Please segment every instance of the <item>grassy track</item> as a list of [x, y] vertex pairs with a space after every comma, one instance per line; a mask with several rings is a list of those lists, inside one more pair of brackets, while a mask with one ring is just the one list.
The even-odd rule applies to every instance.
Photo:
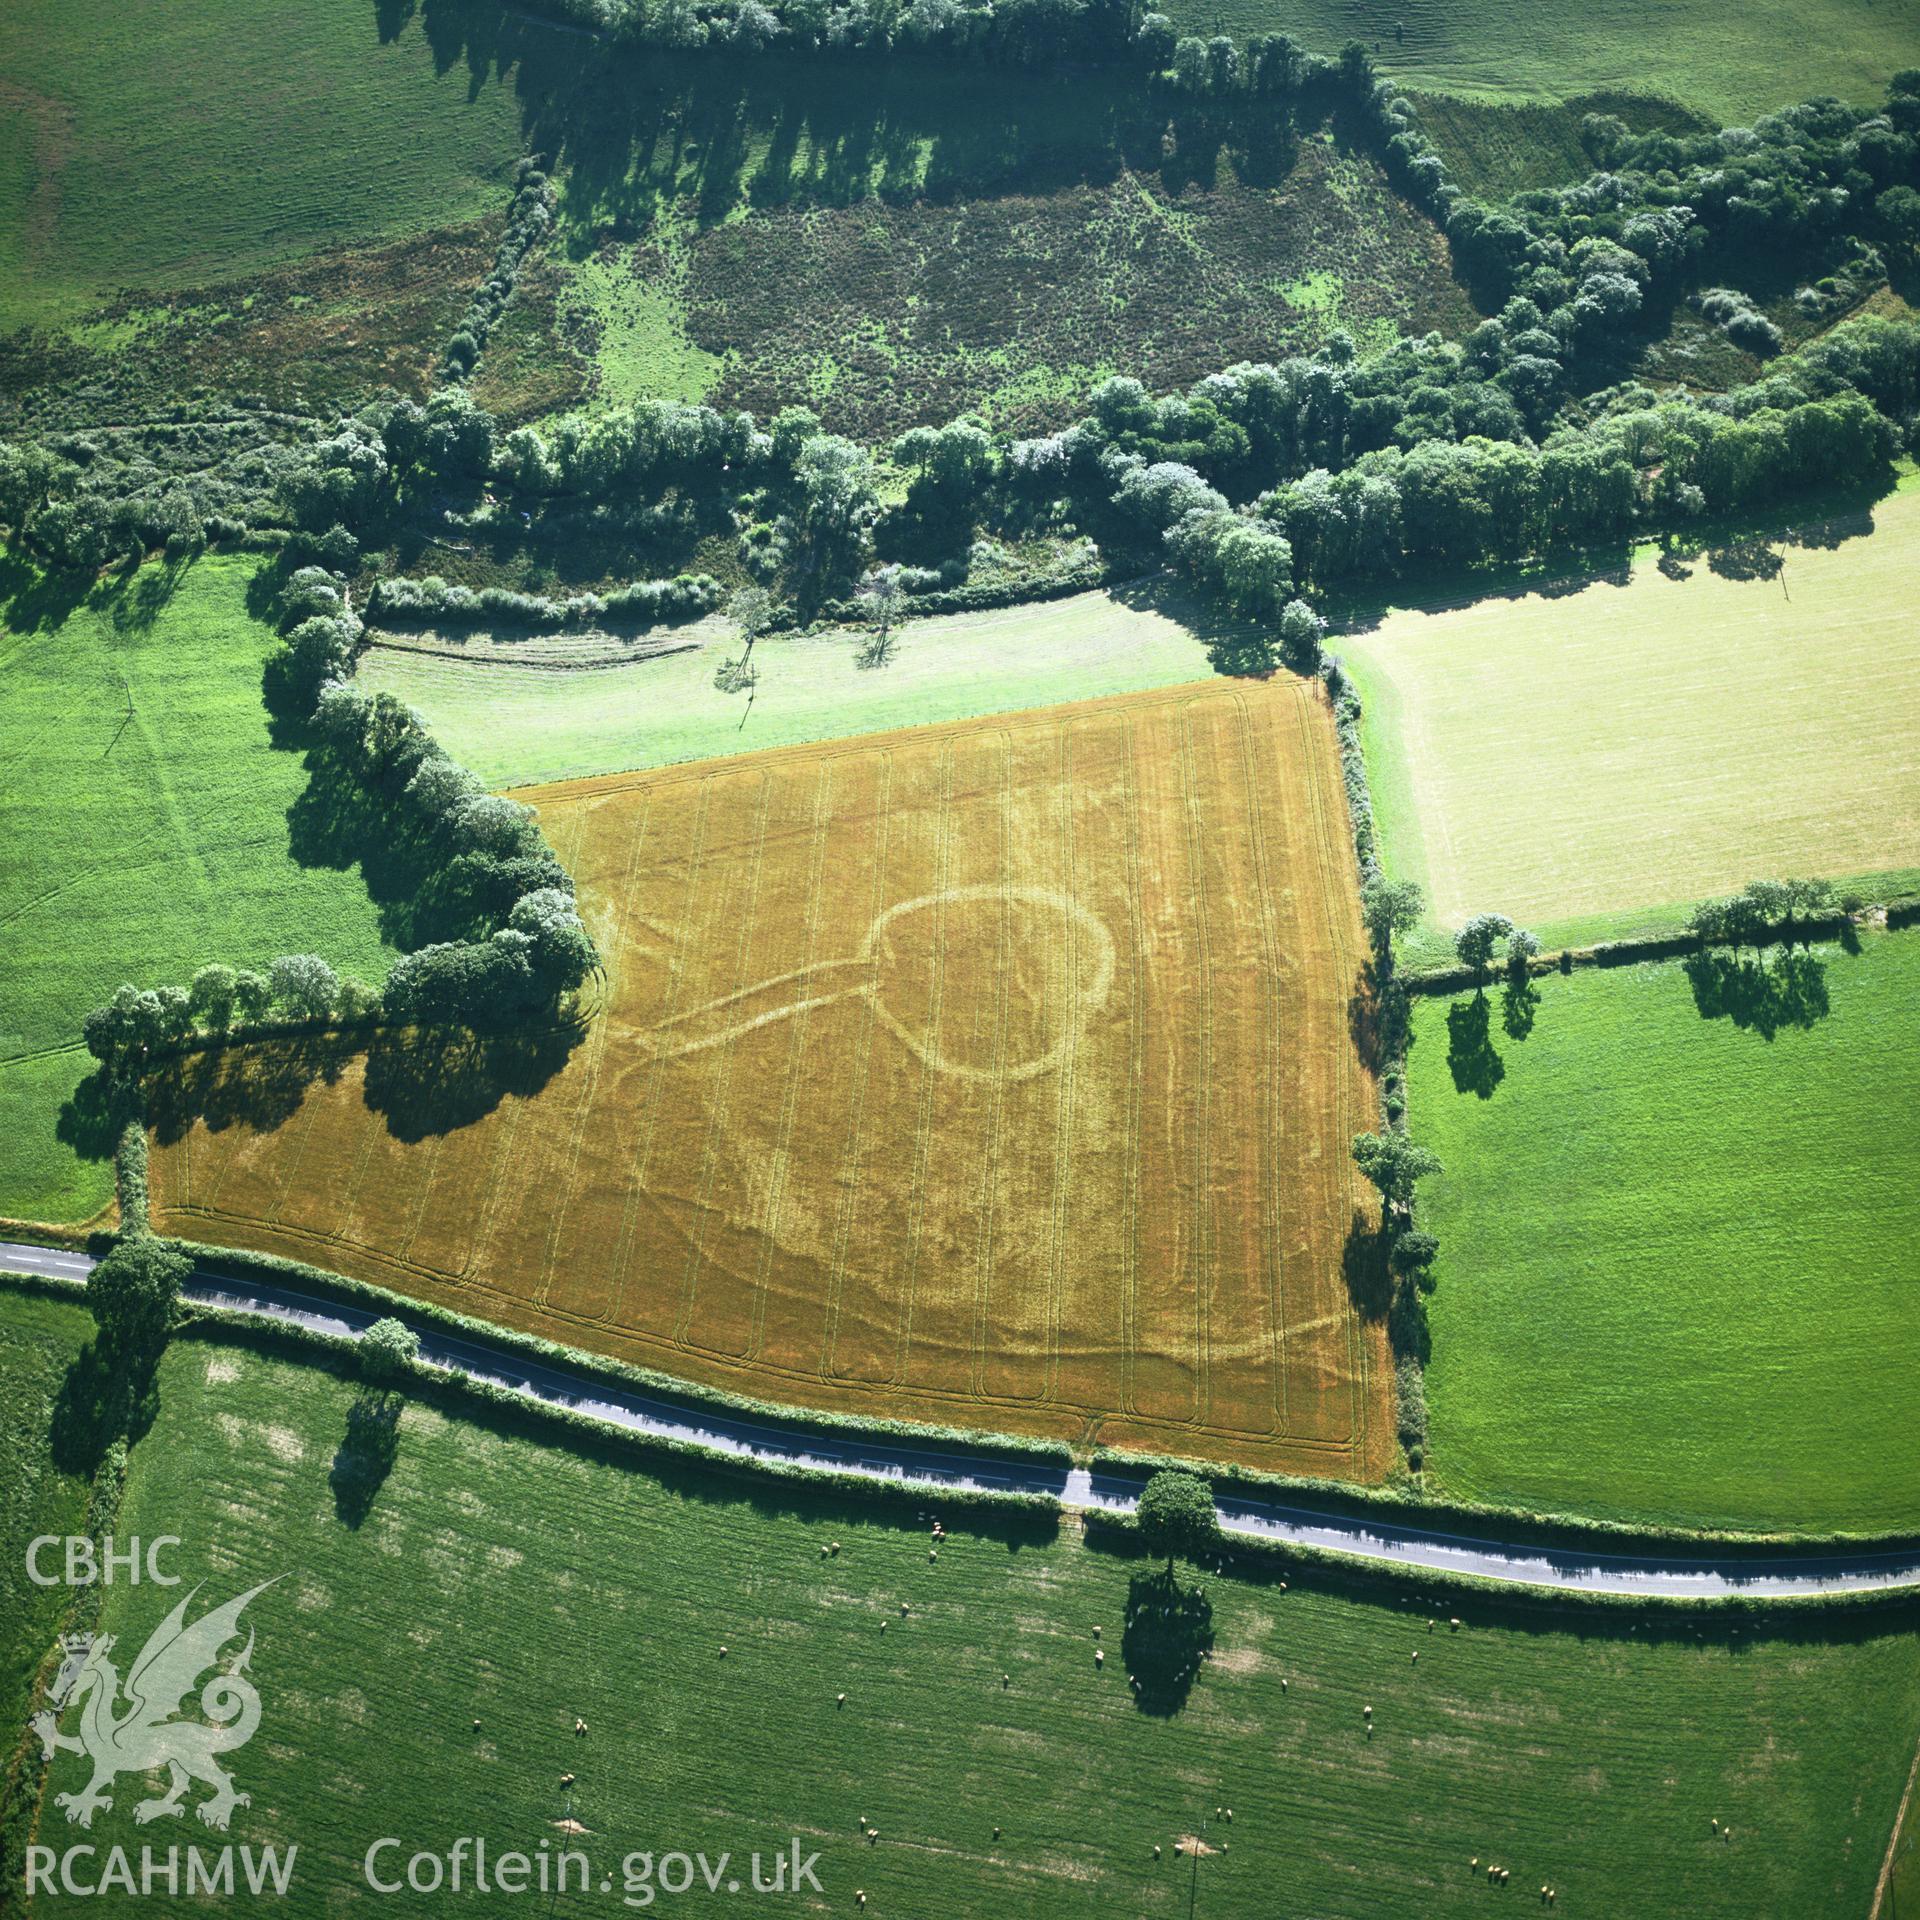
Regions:
[[1788, 548], [1780, 580], [1732, 581], [1699, 564], [1684, 582], [1637, 563], [1628, 585], [1597, 583], [1572, 596], [1527, 595], [1438, 612], [1394, 612], [1374, 631], [1339, 642], [1368, 700], [1367, 753], [1389, 867], [1426, 883], [1432, 914], [1443, 929], [1482, 909], [1504, 911], [1561, 939], [1618, 929], [1622, 914], [1670, 923], [1670, 908], [1762, 875], [1814, 872], [1835, 876], [1908, 868], [1920, 860], [1920, 626], [1908, 613], [1908, 587], [1920, 548], [1920, 491], [1908, 486], [1875, 506], [1873, 534], [1829, 548]]
[[[7, 1730], [0, 1754], [0, 1775], [7, 1768], [16, 1731], [24, 1725], [33, 1675], [50, 1646], [66, 1596], [62, 1590], [38, 1585], [27, 1576], [29, 1542], [47, 1533], [63, 1537], [81, 1531], [87, 1492], [85, 1480], [55, 1466], [49, 1443], [55, 1399], [67, 1368], [92, 1330], [91, 1318], [78, 1306], [10, 1292], [0, 1297], [0, 1436], [7, 1465], [0, 1477], [0, 1654], [0, 1720]], [[42, 1571], [53, 1571], [59, 1563], [57, 1551], [42, 1560]]]
[[[492, 1853], [558, 1841], [566, 1771], [596, 1877], [636, 1850], [775, 1851], [797, 1834], [818, 1860], [828, 1910], [918, 1914], [1185, 1915], [1194, 1887], [1174, 1840], [1209, 1821], [1198, 1895], [1208, 1914], [1298, 1912], [1379, 1920], [1483, 1913], [1496, 1894], [1469, 1861], [1508, 1863], [1517, 1904], [1553, 1881], [1562, 1913], [1864, 1913], [1894, 1817], [1920, 1706], [1920, 1643], [1884, 1628], [1835, 1642], [1482, 1621], [1429, 1636], [1424, 1612], [1206, 1573], [1214, 1654], [1179, 1712], [1142, 1712], [1127, 1688], [1126, 1594], [1140, 1564], [1088, 1549], [1075, 1533], [1016, 1546], [955, 1530], [929, 1565], [925, 1533], [798, 1490], [751, 1499], [737, 1483], [649, 1475], [409, 1408], [394, 1468], [357, 1530], [339, 1519], [327, 1480], [353, 1390], [325, 1373], [226, 1348], [178, 1344], [163, 1365], [159, 1424], [135, 1454], [122, 1527], [179, 1534], [212, 1599], [285, 1573], [248, 1611], [264, 1720], [233, 1769], [252, 1799], [230, 1837], [300, 1847], [288, 1914], [330, 1913], [356, 1894], [369, 1840], [403, 1835], [405, 1853], [483, 1834]], [[101, 1623], [135, 1651], [173, 1596], [118, 1586]], [[139, 1848], [136, 1781], [87, 1838]], [[56, 1792], [82, 1783], [71, 1755], [53, 1770]], [[64, 1845], [67, 1827], [49, 1805], [40, 1839]], [[160, 1843], [208, 1838], [190, 1823], [161, 1828]], [[600, 1893], [540, 1911], [605, 1912]]]
[[1410, 1120], [1447, 1168], [1422, 1188], [1422, 1209], [1443, 1247], [1431, 1306], [1433, 1470], [1450, 1493], [1613, 1517], [1816, 1530], [1920, 1527], [1920, 1482], [1908, 1467], [1920, 1378], [1910, 1259], [1920, 1190], [1920, 1139], [1898, 1119], [1920, 1105], [1920, 941], [1908, 933], [1870, 937], [1858, 956], [1822, 949], [1830, 1017], [1767, 1039], [1699, 1012], [1687, 976], [1673, 963], [1547, 979], [1530, 1037], [1509, 1039], [1494, 998], [1491, 1042], [1505, 1070], [1488, 1099], [1455, 1089], [1454, 1059], [1470, 1081], [1493, 1073], [1483, 1054], [1452, 1044], [1446, 1003], [1421, 1003], [1410, 1070]]
[[383, 43], [370, 0], [177, 0], [128, 6], [121, 0], [13, 0], [0, 14], [0, 326], [67, 319], [120, 288], [172, 289], [238, 277], [328, 247], [445, 225], [500, 206], [520, 147], [518, 110], [510, 86], [484, 72], [439, 75], [422, 26], [410, 20]]
[[1389, 1458], [1381, 1329], [1357, 1319], [1342, 1266], [1350, 1233], [1372, 1210], [1344, 1147], [1377, 1109], [1346, 1023], [1362, 942], [1330, 723], [1317, 686], [1292, 680], [1186, 688], [530, 791], [576, 883], [608, 970], [603, 1010], [564, 1065], [465, 1125], [395, 1104], [390, 1048], [293, 1099], [255, 1097], [278, 1084], [272, 1053], [198, 1062], [157, 1129], [155, 1219], [191, 1236], [279, 1250], [526, 1327], [766, 1397], [1377, 1479]]
[[[477, 664], [407, 652], [376, 650], [363, 657], [358, 677], [369, 690], [390, 690], [421, 711], [449, 751], [496, 787], [550, 781], [1015, 710], [1202, 679], [1210, 672], [1204, 644], [1193, 629], [1165, 613], [1093, 593], [1064, 600], [972, 615], [930, 618], [900, 626], [894, 658], [882, 669], [864, 671], [855, 660], [862, 636], [838, 632], [811, 639], [770, 638], [754, 650], [761, 677], [751, 713], [712, 686], [715, 666], [739, 644], [722, 634], [685, 653], [635, 665], [572, 670]], [[511, 721], [502, 725], [502, 696], [511, 700]]]
[[0, 1035], [0, 1214], [55, 1219], [86, 1218], [107, 1200], [108, 1172], [55, 1137], [60, 1104], [92, 1065], [78, 1044], [81, 1018], [120, 984], [182, 983], [205, 961], [260, 965], [287, 951], [319, 951], [341, 968], [377, 981], [387, 969], [373, 911], [357, 873], [300, 868], [290, 856], [287, 810], [306, 785], [299, 755], [271, 747], [259, 675], [272, 634], [243, 607], [252, 561], [208, 557], [172, 575], [155, 566], [67, 611], [16, 565], [0, 618], [9, 725], [0, 764], [10, 830], [0, 840], [0, 933], [8, 950]]
[[1410, 87], [1510, 100], [1557, 100], [1600, 89], [1669, 95], [1725, 124], [1745, 124], [1761, 112], [1823, 92], [1862, 102], [1877, 100], [1890, 73], [1913, 63], [1920, 19], [1911, 0], [1697, 0], [1651, 9], [1641, 0], [1299, 0], [1172, 0], [1167, 10], [1183, 33], [1288, 31], [1316, 50], [1328, 52], [1357, 37], [1374, 50], [1380, 71]]

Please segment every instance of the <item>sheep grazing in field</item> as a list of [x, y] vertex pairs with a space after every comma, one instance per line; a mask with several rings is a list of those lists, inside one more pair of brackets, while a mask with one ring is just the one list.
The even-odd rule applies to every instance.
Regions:
[[1452, 1617], [1449, 1622], [1451, 1631], [1457, 1632], [1461, 1626], [1461, 1620], [1457, 1617]]
[[1157, 1862], [1162, 1856], [1162, 1848], [1160, 1844], [1156, 1843], [1153, 1847], [1152, 1852], [1152, 1856]]
[[937, 1562], [937, 1550], [930, 1550], [928, 1556], [929, 1564]]
[[723, 1644], [718, 1649], [718, 1657], [724, 1659], [727, 1655], [728, 1651], [727, 1647]]
[[482, 1722], [477, 1716], [473, 1721], [473, 1730], [476, 1732], [481, 1731]]
[[1280, 1681], [1280, 1688], [1283, 1693], [1287, 1692], [1289, 1687], [1289, 1683], [1287, 1679], [1283, 1677]]
[[1364, 1705], [1362, 1710], [1364, 1719], [1371, 1720], [1373, 1713], [1372, 1705]]
[[1418, 1650], [1414, 1650], [1411, 1654], [1410, 1659], [1410, 1664], [1416, 1665], [1420, 1656]]
[[1104, 1663], [1104, 1649], [1096, 1649], [1095, 1654], [1096, 1670], [1103, 1669]]
[[560, 1784], [563, 1789], [570, 1789], [575, 1784], [575, 1774], [568, 1772], [560, 1776]]
[[997, 1825], [993, 1827], [993, 1838], [996, 1842], [1000, 1840], [1002, 1831], [1001, 1827]]
[[830, 1543], [830, 1550], [833, 1555], [837, 1556], [841, 1550], [841, 1543], [835, 1540]]
[[867, 1902], [867, 1896], [864, 1890], [856, 1890], [856, 1901], [859, 1907], [864, 1908]]
[[582, 1718], [576, 1717], [574, 1732], [577, 1737], [584, 1737], [588, 1731], [587, 1723]]
[[836, 1698], [836, 1705], [843, 1708], [847, 1697], [845, 1692], [840, 1692]]
[[1471, 1870], [1477, 1873], [1480, 1863], [1478, 1856], [1474, 1856], [1471, 1860], [1470, 1865]]
[[1092, 1630], [1092, 1637], [1095, 1641], [1099, 1641], [1102, 1636], [1102, 1630], [1097, 1624]]

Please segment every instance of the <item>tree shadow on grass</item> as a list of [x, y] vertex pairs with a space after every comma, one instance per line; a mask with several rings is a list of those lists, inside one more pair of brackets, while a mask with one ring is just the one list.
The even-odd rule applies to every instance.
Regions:
[[1531, 1034], [1541, 996], [1529, 978], [1516, 981], [1509, 978], [1502, 991], [1502, 1028], [1511, 1039], [1524, 1040]]
[[1769, 966], [1719, 950], [1694, 953], [1683, 963], [1700, 1015], [1707, 1019], [1727, 1018], [1740, 1029], [1752, 1030], [1770, 1042], [1782, 1028], [1808, 1029], [1830, 1014], [1825, 963], [1813, 953], [1782, 948]]
[[1470, 998], [1450, 1004], [1447, 1016], [1449, 1039], [1448, 1063], [1456, 1090], [1488, 1100], [1505, 1075], [1504, 1063], [1491, 1038], [1490, 1005], [1484, 993], [1477, 993]]
[[1153, 1717], [1170, 1717], [1182, 1711], [1214, 1642], [1212, 1607], [1201, 1586], [1184, 1588], [1164, 1566], [1153, 1573], [1134, 1574], [1129, 1583], [1122, 1651], [1137, 1709]]
[[127, 1120], [137, 1116], [138, 1104], [111, 1080], [103, 1067], [82, 1076], [62, 1105], [55, 1126], [56, 1138], [83, 1160], [102, 1161], [112, 1157]]
[[183, 577], [187, 563], [181, 558], [169, 558], [157, 565], [141, 564], [130, 568], [111, 585], [96, 592], [91, 601], [105, 613], [118, 633], [145, 632], [155, 624]]
[[404, 1407], [404, 1395], [369, 1387], [362, 1390], [349, 1408], [345, 1435], [334, 1457], [329, 1476], [337, 1516], [347, 1527], [357, 1529], [365, 1520], [397, 1459], [400, 1417]]
[[124, 1348], [98, 1333], [75, 1355], [56, 1395], [50, 1429], [50, 1450], [55, 1464], [65, 1473], [92, 1476], [116, 1440], [137, 1441], [150, 1429], [158, 1412], [157, 1351]]

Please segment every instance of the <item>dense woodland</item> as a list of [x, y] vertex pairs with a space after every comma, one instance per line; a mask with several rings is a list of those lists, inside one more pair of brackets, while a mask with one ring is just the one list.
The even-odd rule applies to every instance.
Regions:
[[[1036, 439], [996, 436], [966, 418], [874, 450], [827, 432], [805, 407], [770, 419], [660, 401], [506, 430], [465, 388], [525, 256], [550, 227], [553, 188], [537, 166], [524, 165], [495, 268], [445, 350], [441, 387], [425, 402], [375, 400], [327, 430], [261, 412], [153, 425], [138, 436], [72, 433], [0, 447], [0, 518], [44, 565], [84, 571], [160, 547], [180, 555], [207, 541], [286, 536], [287, 565], [316, 561], [350, 576], [366, 551], [444, 529], [514, 541], [535, 557], [586, 532], [661, 559], [665, 576], [703, 541], [733, 540], [739, 576], [767, 586], [795, 619], [836, 611], [877, 568], [905, 595], [964, 592], [976, 556], [1007, 540], [1089, 535], [1116, 572], [1171, 565], [1260, 628], [1242, 664], [1267, 665], [1275, 648], [1310, 667], [1316, 598], [1408, 571], [1503, 565], [1740, 512], [1871, 474], [1914, 441], [1920, 394], [1920, 329], [1882, 316], [1846, 320], [1724, 395], [1658, 391], [1620, 369], [1687, 304], [1753, 354], [1773, 354], [1779, 330], [1732, 281], [1755, 259], [1808, 274], [1796, 298], [1810, 318], [1855, 306], [1920, 239], [1920, 71], [1897, 75], [1879, 112], [1817, 100], [1717, 134], [1631, 133], [1619, 120], [1590, 115], [1583, 136], [1598, 168], [1583, 181], [1488, 206], [1452, 185], [1411, 104], [1377, 80], [1358, 46], [1336, 62], [1307, 58], [1287, 40], [1160, 44], [1152, 15], [1126, 43], [1175, 92], [1331, 93], [1370, 123], [1396, 182], [1440, 223], [1486, 317], [1460, 341], [1427, 334], [1368, 357], [1337, 329], [1315, 354], [1222, 369], [1181, 394], [1155, 396], [1128, 377], [1110, 378], [1073, 425]], [[1064, 58], [1066, 33], [1114, 47], [1125, 17], [1108, 7], [971, 10], [923, 3], [908, 11], [786, 9], [779, 33], [821, 50], [929, 36], [983, 57]], [[709, 39], [762, 35], [751, 0], [731, 10], [590, 8], [606, 31], [672, 38], [691, 19]], [[571, 624], [594, 608], [533, 595], [520, 605], [464, 606], [394, 581], [381, 590], [387, 609], [537, 625]], [[720, 588], [689, 577], [630, 588], [627, 618], [707, 611]], [[887, 462], [908, 481], [889, 505]]]

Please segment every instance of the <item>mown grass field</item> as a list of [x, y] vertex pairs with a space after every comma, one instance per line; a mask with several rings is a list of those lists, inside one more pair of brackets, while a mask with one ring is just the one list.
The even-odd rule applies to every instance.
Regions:
[[[502, 208], [521, 147], [518, 108], [509, 84], [485, 71], [443, 74], [412, 8], [376, 10], [367, 0], [195, 0], [128, 6], [112, 0], [17, 0], [0, 13], [0, 334], [25, 323], [64, 323], [123, 288], [167, 290], [235, 279], [331, 247], [440, 227]], [[382, 37], [380, 14], [397, 15], [395, 32]]]
[[1338, 641], [1363, 690], [1368, 768], [1389, 868], [1426, 885], [1432, 919], [1448, 930], [1476, 911], [1502, 911], [1559, 939], [1583, 939], [1632, 910], [1661, 925], [1691, 901], [1765, 875], [1854, 875], [1920, 863], [1920, 628], [1907, 607], [1920, 541], [1920, 491], [1908, 486], [1873, 507], [1873, 533], [1826, 548], [1787, 546], [1780, 578], [1732, 580], [1700, 561], [1683, 582], [1637, 562], [1626, 585], [1603, 582], [1560, 597], [1534, 593], [1436, 612], [1394, 611], [1375, 630]]
[[1920, 21], [1911, 0], [1697, 0], [1654, 7], [1628, 0], [1301, 0], [1281, 7], [1263, 0], [1171, 0], [1166, 10], [1182, 33], [1289, 31], [1314, 50], [1329, 53], [1357, 37], [1372, 50], [1379, 71], [1409, 87], [1502, 100], [1556, 100], [1604, 89], [1670, 96], [1726, 124], [1747, 124], [1761, 112], [1824, 92], [1861, 102], [1877, 101], [1890, 74], [1912, 64]]
[[80, 1021], [120, 985], [185, 984], [200, 964], [263, 965], [283, 952], [319, 951], [339, 968], [378, 982], [389, 960], [358, 873], [298, 866], [291, 854], [287, 811], [307, 784], [300, 755], [271, 745], [260, 672], [274, 635], [244, 609], [252, 559], [207, 557], [171, 573], [157, 565], [98, 587], [74, 606], [14, 562], [0, 606], [0, 670], [4, 670], [8, 718], [0, 769], [9, 827], [0, 840], [0, 931], [7, 953], [0, 1028], [0, 1214], [56, 1220], [85, 1219], [108, 1202], [109, 1169], [58, 1136], [62, 1104], [93, 1065], [80, 1044]]
[[[325, 1372], [231, 1347], [178, 1342], [162, 1365], [159, 1423], [135, 1451], [122, 1528], [183, 1537], [177, 1559], [217, 1600], [283, 1574], [248, 1610], [262, 1727], [232, 1766], [253, 1804], [235, 1814], [233, 1841], [300, 1847], [286, 1912], [318, 1915], [365, 1898], [360, 1860], [378, 1835], [442, 1851], [463, 1834], [532, 1853], [571, 1812], [597, 1879], [641, 1852], [817, 1850], [822, 1910], [921, 1914], [1184, 1915], [1197, 1890], [1174, 1840], [1209, 1823], [1197, 1894], [1201, 1912], [1419, 1919], [1480, 1913], [1501, 1896], [1468, 1862], [1507, 1862], [1516, 1910], [1552, 1881], [1561, 1913], [1864, 1914], [1893, 1822], [1920, 1708], [1920, 1641], [1900, 1623], [1795, 1639], [1701, 1623], [1667, 1633], [1595, 1617], [1498, 1621], [1449, 1597], [1462, 1631], [1427, 1633], [1428, 1609], [1335, 1596], [1296, 1571], [1289, 1588], [1238, 1572], [1202, 1573], [1213, 1655], [1178, 1711], [1143, 1712], [1127, 1688], [1129, 1583], [1151, 1567], [1085, 1546], [1076, 1532], [1014, 1540], [952, 1528], [930, 1565], [925, 1528], [808, 1490], [764, 1490], [679, 1469], [665, 1477], [411, 1407], [400, 1421], [397, 1461], [357, 1530], [340, 1519], [328, 1479], [355, 1389]], [[193, 1821], [136, 1828], [129, 1809], [147, 1788], [126, 1777], [87, 1839], [101, 1845], [209, 1841]], [[135, 1651], [175, 1595], [119, 1585], [101, 1623]], [[78, 1836], [48, 1801], [39, 1838], [57, 1847]], [[50, 1789], [75, 1790], [84, 1772], [62, 1755]], [[598, 1891], [541, 1911], [606, 1911]]]
[[[1447, 1002], [1420, 1002], [1409, 1074], [1409, 1120], [1447, 1169], [1421, 1186], [1423, 1221], [1442, 1241], [1431, 1318], [1431, 1473], [1451, 1494], [1610, 1517], [1767, 1529], [1911, 1529], [1920, 1525], [1920, 1481], [1910, 1469], [1910, 1437], [1920, 1410], [1920, 1340], [1913, 1311], [1911, 1248], [1920, 1191], [1920, 1140], [1903, 1119], [1920, 1105], [1920, 936], [1870, 935], [1858, 955], [1818, 948], [1830, 1013], [1774, 1035], [1703, 1014], [1678, 963], [1547, 977], [1529, 1036], [1510, 1038], [1495, 994], [1489, 1038], [1497, 1069]], [[1457, 1090], [1455, 1065], [1491, 1094]]]
[[[28, 1578], [30, 1542], [47, 1534], [63, 1537], [83, 1531], [87, 1480], [56, 1465], [51, 1444], [52, 1415], [60, 1386], [76, 1353], [92, 1332], [92, 1321], [80, 1306], [9, 1291], [0, 1294], [0, 1427], [7, 1469], [0, 1477], [0, 1634], [0, 1715], [7, 1730], [5, 1748], [0, 1750], [0, 1778], [10, 1765], [16, 1730], [25, 1727], [33, 1678], [53, 1640], [67, 1595]], [[58, 1564], [58, 1550], [40, 1563], [49, 1572]]]
[[1200, 680], [1210, 672], [1203, 632], [1156, 605], [1091, 594], [977, 614], [929, 617], [897, 626], [893, 657], [877, 670], [857, 663], [865, 634], [837, 630], [813, 637], [768, 636], [754, 648], [760, 679], [751, 711], [713, 686], [715, 667], [740, 644], [723, 622], [687, 631], [688, 650], [629, 664], [583, 668], [514, 664], [511, 643], [473, 645], [484, 662], [381, 647], [362, 655], [357, 677], [369, 691], [391, 691], [422, 713], [447, 750], [495, 787], [548, 782], [1067, 702]]
[[1380, 1327], [1356, 1316], [1342, 1262], [1374, 1212], [1345, 1147], [1375, 1116], [1373, 1084], [1349, 1040], [1347, 1007], [1363, 951], [1331, 724], [1317, 685], [1292, 681], [1237, 689], [1204, 686], [529, 792], [577, 886], [609, 973], [604, 1006], [585, 1040], [532, 1098], [509, 1096], [469, 1127], [395, 1125], [372, 1064], [354, 1063], [250, 1127], [248, 1080], [270, 1066], [241, 1053], [170, 1103], [216, 1119], [161, 1124], [154, 1168], [156, 1217], [172, 1232], [294, 1254], [429, 1298], [765, 1397], [1376, 1477], [1392, 1453]]

